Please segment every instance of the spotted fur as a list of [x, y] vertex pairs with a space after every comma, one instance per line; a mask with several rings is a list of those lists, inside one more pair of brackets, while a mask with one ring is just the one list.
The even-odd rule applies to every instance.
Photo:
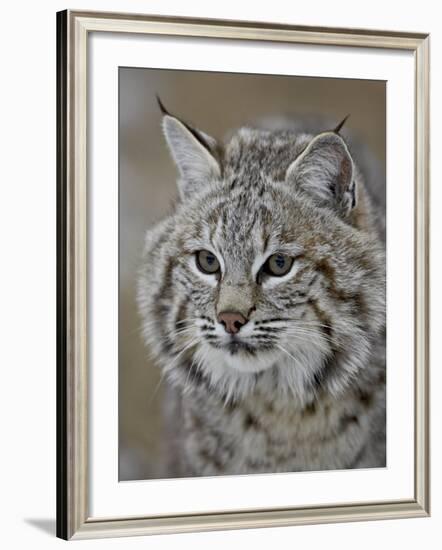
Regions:
[[[138, 300], [144, 339], [169, 384], [175, 388], [179, 406], [174, 403], [178, 463], [170, 475], [216, 475], [385, 466], [385, 257], [378, 212], [374, 216], [371, 197], [346, 143], [336, 131], [308, 134], [288, 130], [241, 128], [223, 145], [164, 111], [163, 126], [167, 142], [179, 171], [180, 200], [169, 216], [147, 232], [143, 263], [139, 275]], [[278, 250], [294, 258], [292, 270], [282, 277], [261, 276], [260, 268], [268, 256]], [[239, 310], [249, 319], [237, 335], [228, 334], [217, 320], [219, 310]], [[203, 275], [196, 266], [195, 253], [201, 249], [213, 251], [221, 265], [221, 276]]]

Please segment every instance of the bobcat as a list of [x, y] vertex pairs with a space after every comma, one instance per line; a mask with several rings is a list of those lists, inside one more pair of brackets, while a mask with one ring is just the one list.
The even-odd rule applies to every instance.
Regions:
[[171, 387], [176, 388], [176, 397], [169, 396], [176, 431], [170, 476], [191, 476], [377, 467], [386, 465], [385, 442], [385, 247], [382, 236], [382, 218], [372, 205], [379, 201], [365, 183], [340, 132], [342, 126], [315, 134], [287, 129], [240, 128], [223, 144], [169, 113], [159, 100], [163, 115], [163, 131], [178, 172], [179, 200], [171, 214], [147, 232], [137, 292], [143, 337]]

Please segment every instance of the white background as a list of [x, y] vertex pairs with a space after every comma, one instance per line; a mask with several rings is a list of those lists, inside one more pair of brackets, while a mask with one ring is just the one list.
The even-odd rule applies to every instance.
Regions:
[[[413, 495], [413, 441], [408, 427], [413, 425], [413, 261], [413, 155], [413, 54], [367, 50], [295, 45], [220, 44], [216, 41], [186, 40], [164, 40], [160, 49], [158, 39], [139, 35], [112, 37], [98, 34], [92, 37], [90, 47], [90, 150], [89, 175], [90, 193], [89, 254], [93, 260], [90, 272], [89, 366], [90, 370], [90, 513], [92, 517], [116, 517], [272, 507], [406, 499]], [[388, 375], [387, 415], [387, 468], [334, 472], [316, 472], [253, 476], [226, 476], [197, 479], [133, 481], [129, 483], [118, 483], [118, 336], [118, 171], [118, 66], [144, 67], [147, 63], [162, 67], [178, 67], [182, 69], [208, 69], [218, 71], [255, 72], [388, 80], [387, 91], [387, 220], [388, 234], [387, 257], [387, 353]]]
[[[1, 281], [0, 290], [1, 322], [1, 363], [3, 375], [0, 403], [1, 435], [1, 496], [2, 546], [9, 549], [28, 547], [49, 549], [66, 544], [53, 538], [55, 511], [55, 11], [65, 7], [269, 21], [298, 24], [374, 28], [428, 32], [432, 33], [432, 247], [433, 253], [432, 276], [434, 282], [441, 281], [441, 263], [435, 251], [441, 250], [441, 193], [442, 169], [438, 160], [442, 142], [439, 131], [441, 108], [437, 99], [442, 97], [441, 65], [442, 61], [442, 34], [436, 2], [426, 1], [397, 3], [373, 0], [365, 4], [346, 1], [289, 2], [282, 0], [259, 6], [254, 2], [224, 0], [220, 3], [199, 2], [195, 0], [158, 2], [95, 0], [82, 5], [68, 5], [57, 1], [45, 3], [11, 2], [2, 7], [1, 60], [1, 97], [0, 137], [2, 144], [0, 218]], [[361, 549], [399, 545], [403, 548], [439, 548], [442, 535], [442, 477], [437, 466], [442, 464], [442, 444], [440, 420], [442, 416], [440, 357], [434, 344], [432, 356], [432, 518], [408, 520], [165, 536], [159, 537], [81, 542], [82, 548], [195, 548], [252, 546], [256, 548], [306, 546], [314, 549], [326, 546]], [[434, 283], [432, 297], [433, 307], [433, 339], [435, 345], [440, 327], [437, 317], [438, 305], [442, 305], [440, 289]]]

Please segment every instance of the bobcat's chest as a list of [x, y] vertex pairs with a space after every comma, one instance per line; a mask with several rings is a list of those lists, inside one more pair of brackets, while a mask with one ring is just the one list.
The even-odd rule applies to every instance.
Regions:
[[362, 410], [357, 398], [353, 396], [341, 401], [326, 398], [302, 409], [289, 402], [282, 404], [256, 395], [236, 406], [225, 407], [212, 397], [184, 402], [185, 420], [185, 436], [184, 444], [187, 466], [194, 475], [210, 475], [309, 470], [347, 467], [362, 446], [367, 436], [369, 426], [368, 415]]

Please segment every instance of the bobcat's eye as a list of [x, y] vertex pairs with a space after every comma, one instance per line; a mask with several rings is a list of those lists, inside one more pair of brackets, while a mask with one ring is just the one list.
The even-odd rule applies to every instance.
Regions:
[[197, 266], [203, 273], [210, 274], [217, 274], [220, 270], [220, 265], [218, 260], [215, 255], [211, 252], [207, 250], [202, 250], [197, 252], [196, 253], [196, 262]]
[[294, 260], [290, 257], [280, 253], [276, 253], [269, 257], [263, 266], [263, 271], [270, 275], [279, 277], [287, 274], [292, 266]]

